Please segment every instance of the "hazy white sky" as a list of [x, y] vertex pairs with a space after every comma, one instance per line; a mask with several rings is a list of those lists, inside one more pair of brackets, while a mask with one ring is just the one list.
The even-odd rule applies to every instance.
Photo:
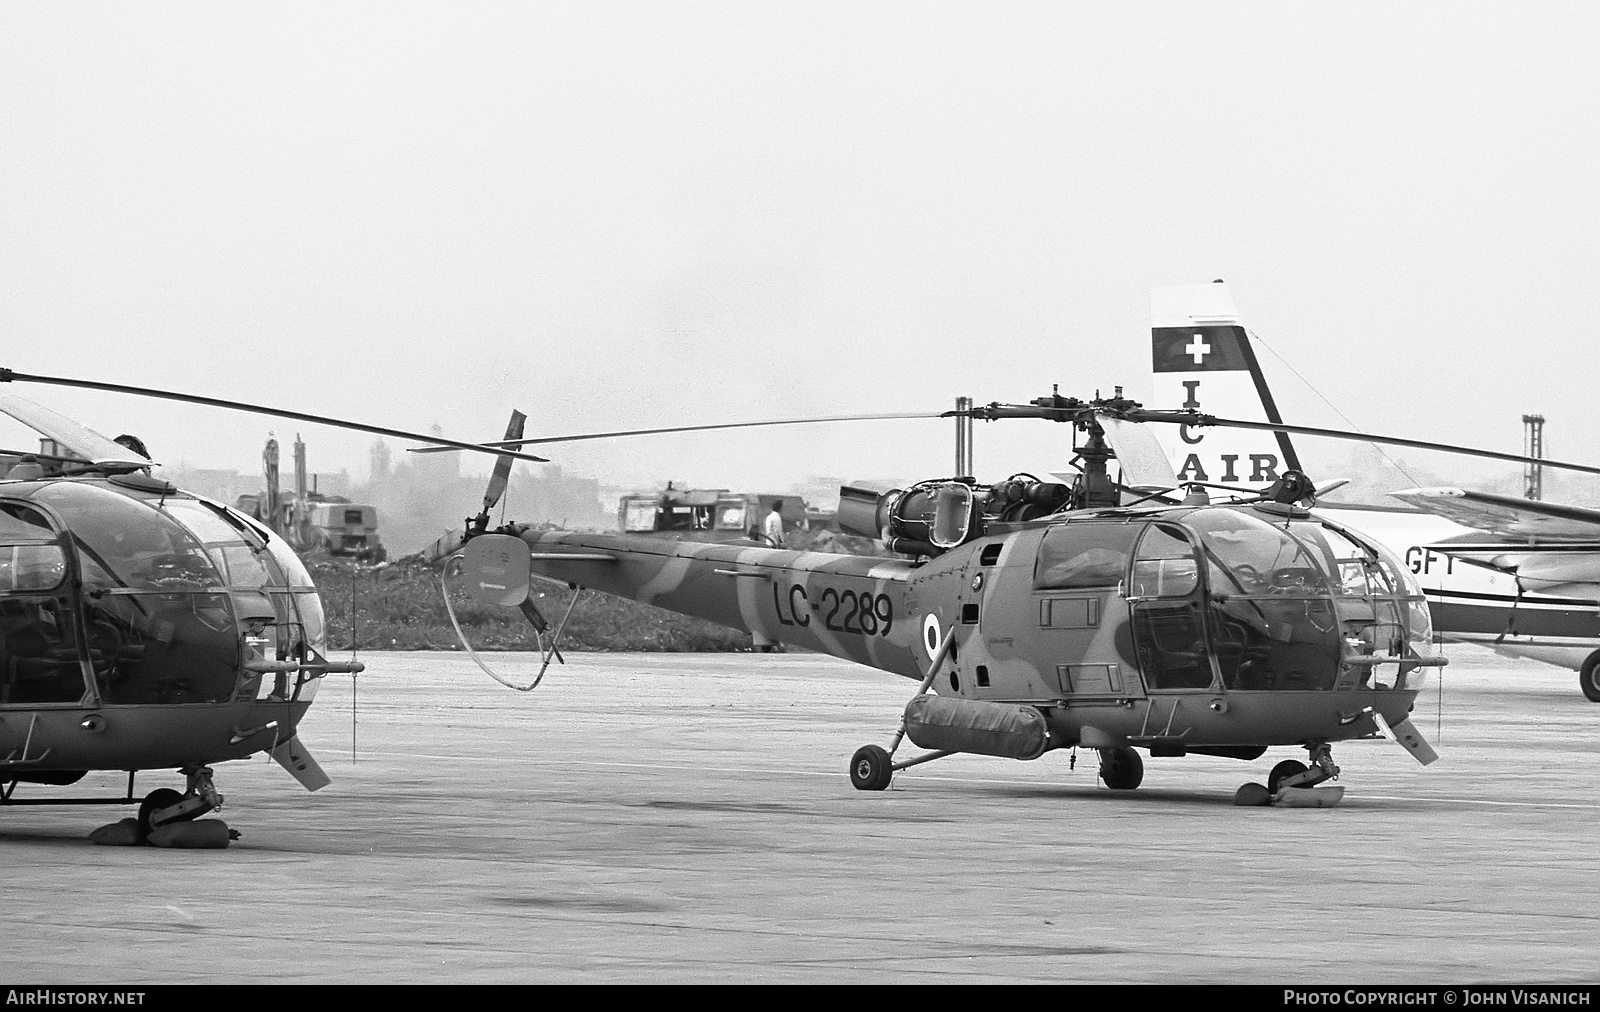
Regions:
[[[1519, 449], [1522, 412], [1545, 413], [1549, 453], [1600, 462], [1590, 310], [1600, 286], [1600, 9], [1591, 4], [971, 3], [13, 3], [0, 6], [0, 366], [176, 389], [473, 438], [496, 438], [512, 405], [542, 434], [815, 414], [947, 408], [962, 393], [987, 402], [1148, 384], [1147, 289], [1225, 277], [1249, 325], [1357, 423], [1372, 431]], [[946, 475], [953, 459], [951, 422], [904, 422], [572, 445], [549, 453], [571, 470], [613, 480], [779, 487], [809, 475]], [[315, 470], [365, 472], [371, 437], [106, 395], [16, 388], [109, 434], [139, 432], [164, 462], [254, 469], [267, 432], [305, 434]], [[1058, 468], [1068, 456], [1062, 427], [1020, 421], [978, 427], [979, 475]], [[1327, 408], [1285, 386], [1279, 398], [1289, 420], [1332, 424]]]

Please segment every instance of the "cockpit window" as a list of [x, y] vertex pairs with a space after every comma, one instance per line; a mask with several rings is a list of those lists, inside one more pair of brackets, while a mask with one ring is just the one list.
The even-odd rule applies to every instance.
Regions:
[[0, 545], [0, 593], [38, 593], [51, 590], [60, 585], [67, 575], [65, 557], [60, 544], [24, 544], [20, 545]]
[[1185, 597], [1198, 587], [1199, 576], [1195, 550], [1178, 528], [1156, 523], [1149, 528], [1140, 541], [1133, 569], [1131, 597]]
[[[101, 699], [111, 703], [200, 703], [254, 698], [307, 699], [314, 695], [317, 679], [297, 670], [296, 664], [318, 660], [325, 652], [325, 620], [309, 575], [281, 538], [260, 533], [239, 516], [183, 495], [138, 497], [90, 483], [58, 482], [43, 486], [34, 494], [62, 518], [71, 540], [61, 546], [76, 557], [83, 593], [82, 611], [89, 657]], [[269, 662], [270, 678], [250, 661]], [[274, 662], [294, 662], [276, 671]]]
[[[263, 546], [250, 542], [243, 531], [213, 507], [196, 499], [178, 498], [164, 501], [161, 508], [190, 529], [203, 543], [229, 589], [234, 610], [252, 648], [271, 655], [272, 660], [303, 660], [326, 653], [326, 624], [322, 605], [304, 565], [281, 538], [265, 539]], [[293, 686], [281, 675], [275, 680], [264, 680], [256, 687], [259, 696], [308, 699], [314, 695], [317, 680], [304, 680]]]
[[13, 543], [19, 541], [48, 539], [54, 536], [47, 519], [38, 511], [19, 503], [0, 503], [0, 543]]
[[[1362, 643], [1361, 652], [1380, 655], [1431, 658], [1436, 652], [1432, 640], [1431, 617], [1420, 586], [1394, 555], [1378, 545], [1365, 543], [1359, 535], [1324, 524], [1315, 526], [1315, 535], [1329, 546], [1337, 574], [1335, 602], [1347, 640]], [[1366, 683], [1378, 688], [1423, 688], [1429, 668], [1403, 664], [1383, 664], [1372, 667]]]
[[41, 488], [36, 495], [61, 513], [78, 546], [83, 562], [83, 577], [86, 589], [138, 589], [183, 592], [222, 589], [223, 579], [199, 542], [181, 525], [147, 503], [126, 496], [68, 482], [55, 482]]
[[1210, 575], [1212, 593], [1293, 596], [1321, 595], [1329, 592], [1327, 564], [1303, 541], [1282, 528], [1236, 510], [1208, 509], [1197, 511], [1186, 518], [1186, 523], [1199, 532]]
[[46, 518], [38, 511], [18, 503], [0, 503], [0, 593], [37, 593], [50, 590], [60, 585], [66, 576], [65, 554]]
[[1328, 690], [1333, 689], [1340, 665], [1339, 621], [1331, 597], [1332, 552], [1311, 524], [1295, 525], [1304, 529], [1290, 530], [1238, 510], [1198, 509], [1183, 520], [1199, 534], [1209, 585], [1208, 625], [1224, 686], [1235, 689]]
[[1065, 589], [1115, 586], [1124, 579], [1135, 540], [1143, 528], [1137, 525], [1121, 523], [1082, 523], [1051, 527], [1045, 534], [1037, 556], [1034, 585], [1036, 589]]

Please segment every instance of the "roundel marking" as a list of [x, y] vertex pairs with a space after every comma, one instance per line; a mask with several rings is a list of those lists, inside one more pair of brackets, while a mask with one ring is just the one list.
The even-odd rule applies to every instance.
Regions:
[[923, 620], [924, 647], [930, 661], [937, 652], [939, 645], [942, 641], [942, 632], [937, 615], [930, 613]]

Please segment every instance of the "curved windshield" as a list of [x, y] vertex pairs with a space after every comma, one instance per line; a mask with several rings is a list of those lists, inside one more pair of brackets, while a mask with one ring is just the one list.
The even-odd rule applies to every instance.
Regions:
[[[1432, 658], [1435, 654], [1431, 617], [1420, 583], [1392, 553], [1348, 530], [1324, 523], [1306, 525], [1305, 536], [1324, 546], [1333, 570], [1339, 576], [1334, 582], [1335, 604], [1346, 636], [1361, 643], [1362, 653], [1397, 657]], [[1423, 689], [1430, 668], [1404, 664], [1382, 664], [1373, 666], [1366, 683], [1378, 688]]]
[[1292, 531], [1241, 510], [1201, 509], [1185, 517], [1185, 523], [1198, 533], [1210, 590], [1209, 624], [1224, 686], [1240, 689], [1325, 690], [1334, 688], [1341, 661], [1339, 623], [1331, 596], [1331, 570], [1320, 546], [1306, 538], [1304, 531]]
[[[1206, 585], [1206, 627], [1224, 687], [1239, 689], [1326, 690], [1337, 688], [1421, 688], [1427, 668], [1387, 658], [1428, 659], [1432, 654], [1430, 618], [1418, 583], [1390, 553], [1337, 526], [1304, 516], [1279, 520], [1238, 509], [1205, 508], [1183, 517], [1198, 543]], [[1135, 577], [1174, 563], [1141, 560], [1148, 553], [1142, 544]], [[1169, 553], [1153, 540], [1149, 554], [1182, 557], [1176, 544]]]
[[[326, 653], [326, 625], [321, 601], [302, 562], [282, 538], [266, 534], [226, 507], [190, 498], [175, 498], [163, 500], [158, 508], [194, 533], [223, 576], [250, 651], [261, 660], [302, 662], [321, 658]], [[319, 680], [313, 677], [296, 678], [290, 673], [276, 673], [274, 678], [252, 679], [249, 691], [262, 698], [313, 698]]]
[[57, 510], [64, 518], [81, 555], [85, 588], [90, 592], [113, 590], [147, 590], [174, 593], [219, 590], [224, 586], [223, 578], [197, 539], [183, 526], [140, 500], [88, 485], [58, 481], [41, 488], [36, 497]]
[[187, 529], [144, 501], [90, 484], [57, 481], [38, 489], [35, 497], [60, 513], [76, 547], [83, 590], [85, 627], [91, 659], [102, 699], [109, 703], [178, 703], [226, 701], [234, 695], [239, 671], [240, 641], [224, 579], [198, 540]]
[[1238, 510], [1207, 509], [1197, 511], [1186, 518], [1186, 523], [1198, 531], [1212, 578], [1213, 593], [1296, 596], [1328, 592], [1329, 576], [1320, 557], [1302, 540], [1293, 536], [1285, 529]]
[[134, 496], [90, 483], [54, 482], [38, 489], [37, 498], [60, 514], [70, 532], [83, 588], [85, 632], [101, 698], [108, 703], [183, 703], [257, 699], [310, 698], [315, 680], [271, 670], [274, 663], [315, 661], [324, 647], [325, 629], [321, 607], [305, 569], [279, 538], [269, 538], [234, 512], [184, 496]]

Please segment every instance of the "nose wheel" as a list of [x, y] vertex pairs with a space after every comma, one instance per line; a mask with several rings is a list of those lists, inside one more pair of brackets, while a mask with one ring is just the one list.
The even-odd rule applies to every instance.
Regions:
[[141, 803], [138, 816], [139, 830], [146, 837], [154, 830], [172, 824], [191, 821], [222, 807], [224, 798], [216, 790], [212, 781], [212, 770], [208, 767], [190, 767], [183, 770], [188, 780], [187, 791], [181, 794], [173, 789], [161, 788], [150, 792]]

